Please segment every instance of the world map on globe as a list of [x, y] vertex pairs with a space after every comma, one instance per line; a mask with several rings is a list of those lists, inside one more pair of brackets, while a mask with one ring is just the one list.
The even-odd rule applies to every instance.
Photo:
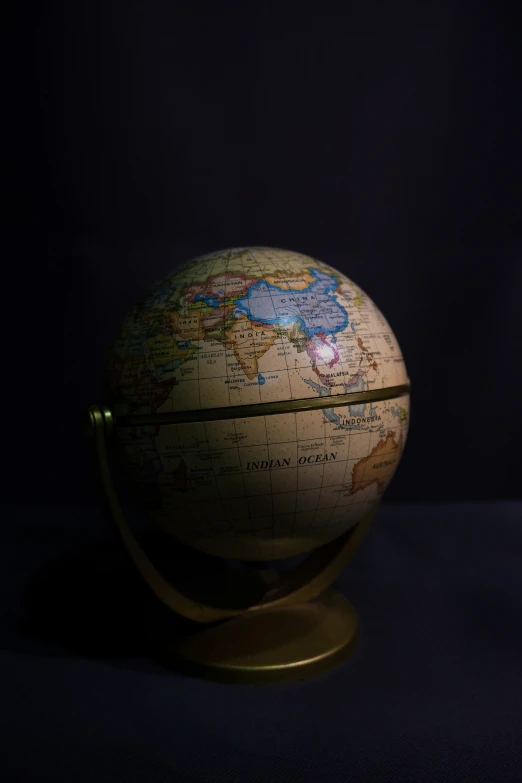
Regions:
[[[118, 429], [117, 436], [133, 488], [148, 511], [164, 529], [201, 550], [227, 557], [268, 559], [299, 554], [335, 538], [351, 526], [382, 496], [397, 466], [405, 443], [409, 420], [409, 394], [404, 391], [391, 399], [338, 403], [337, 396], [406, 386], [408, 378], [400, 348], [388, 323], [371, 299], [352, 281], [325, 263], [294, 252], [269, 248], [238, 248], [205, 255], [179, 268], [155, 285], [128, 315], [108, 354], [107, 390], [114, 416], [150, 415], [201, 410], [201, 421], [143, 424]], [[321, 409], [267, 413], [266, 404], [321, 399]], [[241, 416], [220, 419], [219, 409], [239, 406]], [[257, 404], [263, 404], [263, 415], [256, 415]]]

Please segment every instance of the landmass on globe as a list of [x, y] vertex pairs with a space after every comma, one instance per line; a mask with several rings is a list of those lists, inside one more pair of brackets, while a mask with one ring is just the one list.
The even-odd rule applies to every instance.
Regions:
[[240, 249], [205, 256], [163, 280], [131, 313], [111, 350], [109, 380], [111, 396], [118, 396], [118, 413], [145, 413], [246, 404], [338, 394], [396, 385], [407, 381], [401, 353], [391, 329], [372, 301], [350, 280], [321, 262], [292, 253], [256, 248], [244, 250]]
[[[403, 392], [393, 399], [339, 404], [336, 396], [404, 386], [409, 382], [400, 348], [386, 319], [368, 296], [348, 278], [322, 262], [297, 253], [268, 248], [238, 248], [199, 257], [161, 280], [129, 313], [109, 352], [106, 393], [116, 416], [210, 410], [214, 420], [168, 425], [155, 423], [119, 429], [117, 437], [124, 454], [133, 489], [162, 527], [198, 549], [223, 556], [259, 559], [292, 556], [331, 540], [357, 522], [383, 495], [403, 453], [409, 422], [409, 393]], [[321, 409], [264, 415], [248, 414], [250, 405], [312, 398], [332, 402]], [[219, 409], [243, 405], [244, 414], [229, 421], [219, 419]]]

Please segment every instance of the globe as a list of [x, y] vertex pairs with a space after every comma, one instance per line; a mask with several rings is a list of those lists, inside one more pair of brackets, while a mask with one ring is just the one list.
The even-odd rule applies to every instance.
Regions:
[[331, 541], [355, 526], [382, 497], [399, 463], [406, 441], [409, 418], [409, 381], [397, 338], [377, 306], [357, 284], [326, 263], [296, 252], [264, 247], [243, 247], [214, 252], [192, 260], [157, 282], [128, 314], [110, 348], [106, 371], [106, 395], [117, 425], [114, 434], [119, 465], [131, 493], [147, 517], [185, 544], [210, 555], [248, 561], [287, 558], [303, 554]]

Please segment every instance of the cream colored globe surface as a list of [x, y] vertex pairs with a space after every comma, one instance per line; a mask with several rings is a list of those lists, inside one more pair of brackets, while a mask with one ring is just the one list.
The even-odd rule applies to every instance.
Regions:
[[[116, 421], [125, 416], [125, 425], [115, 427], [119, 461], [133, 493], [146, 515], [180, 540], [204, 552], [227, 558], [262, 560], [291, 557], [325, 544], [355, 525], [382, 496], [395, 471], [405, 444], [409, 419], [409, 393], [402, 388], [390, 399], [374, 400], [380, 394], [360, 394], [406, 386], [408, 381], [404, 360], [392, 330], [375, 304], [354, 282], [325, 263], [292, 251], [260, 247], [222, 250], [190, 261], [157, 283], [129, 314], [111, 347], [107, 367], [107, 399]], [[310, 400], [321, 407], [307, 410]]]

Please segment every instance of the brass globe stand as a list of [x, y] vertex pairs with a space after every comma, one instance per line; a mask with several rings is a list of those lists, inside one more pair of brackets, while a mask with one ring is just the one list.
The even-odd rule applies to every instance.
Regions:
[[[164, 664], [198, 677], [222, 682], [267, 684], [307, 679], [324, 672], [346, 659], [356, 646], [357, 618], [354, 608], [340, 593], [330, 587], [355, 553], [377, 509], [378, 504], [353, 528], [333, 541], [316, 549], [291, 572], [279, 575], [268, 569], [251, 572], [253, 602], [245, 606], [234, 587], [234, 579], [226, 580], [230, 586], [229, 595], [220, 595], [220, 605], [214, 605], [212, 584], [205, 595], [191, 597], [165, 580], [141, 547], [125, 518], [111, 477], [107, 446], [113, 427], [113, 419], [109, 408], [93, 406], [88, 411], [86, 434], [92, 441], [107, 504], [128, 553], [144, 579], [158, 598], [173, 611], [196, 624], [193, 631], [160, 646], [157, 656]], [[250, 591], [241, 590], [243, 596]]]

